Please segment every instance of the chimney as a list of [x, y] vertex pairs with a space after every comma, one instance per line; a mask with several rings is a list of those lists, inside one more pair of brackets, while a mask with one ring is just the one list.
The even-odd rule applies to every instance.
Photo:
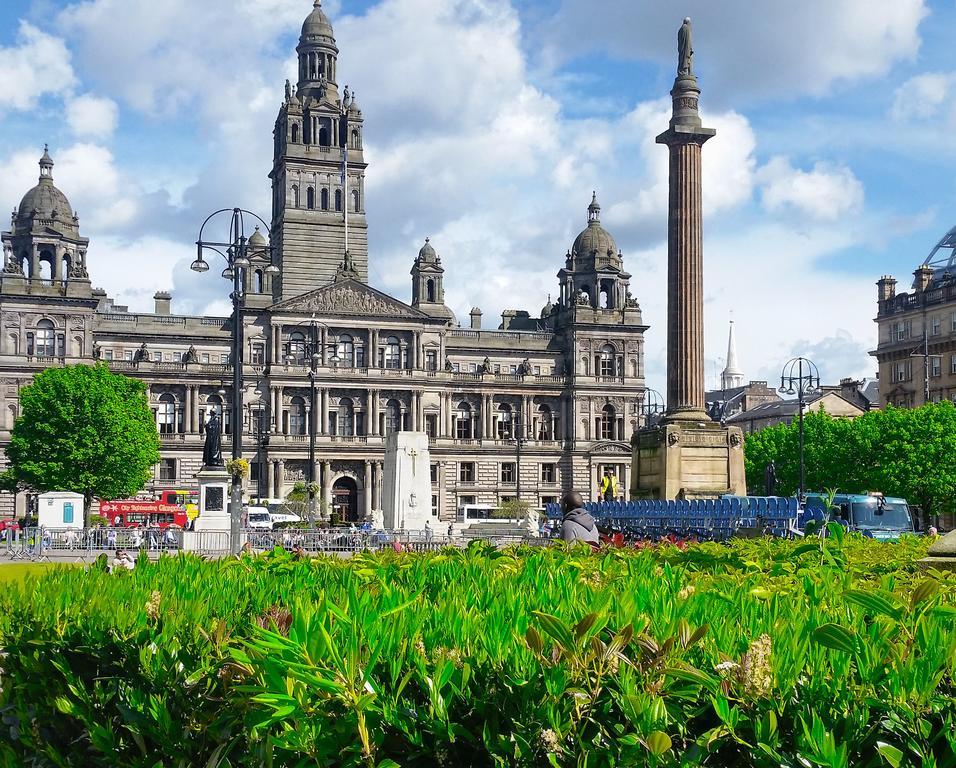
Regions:
[[932, 268], [924, 264], [917, 268], [914, 272], [914, 280], [913, 287], [918, 292], [922, 292], [926, 290], [931, 280], [933, 273]]
[[99, 287], [92, 289], [92, 297], [98, 301], [96, 311], [103, 312], [108, 311], [109, 302], [106, 290]]
[[842, 378], [840, 381], [840, 385], [841, 395], [847, 399], [851, 400], [859, 395], [863, 382], [850, 378]]
[[471, 329], [476, 330], [481, 330], [481, 325], [482, 311], [477, 307], [473, 307], [470, 312], [471, 323], [470, 324]]
[[516, 310], [511, 309], [507, 309], [502, 312], [502, 320], [500, 328], [502, 330], [509, 330], [510, 327], [513, 320], [518, 314]]
[[897, 281], [889, 275], [883, 275], [877, 283], [878, 289], [878, 301], [887, 301], [895, 297], [895, 290]]
[[160, 315], [170, 315], [171, 311], [171, 293], [164, 291], [159, 291], [154, 294], [155, 308], [155, 314]]

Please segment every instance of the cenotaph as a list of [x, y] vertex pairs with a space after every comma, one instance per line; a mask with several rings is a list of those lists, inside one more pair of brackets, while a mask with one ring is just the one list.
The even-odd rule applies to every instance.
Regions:
[[383, 528], [390, 530], [424, 530], [426, 521], [434, 525], [436, 521], [432, 515], [429, 449], [427, 434], [420, 432], [394, 432], [386, 437], [385, 448], [383, 490]]

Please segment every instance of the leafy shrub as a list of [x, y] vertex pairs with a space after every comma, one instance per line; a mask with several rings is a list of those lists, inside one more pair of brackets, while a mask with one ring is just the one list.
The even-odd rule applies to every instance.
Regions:
[[416, 556], [388, 552], [351, 558], [296, 560], [280, 549], [262, 557], [206, 562], [189, 555], [139, 562], [134, 572], [59, 570], [0, 594], [0, 642], [5, 650], [0, 696], [5, 733], [0, 742], [0, 764], [111, 766], [231, 766], [740, 765], [893, 766], [951, 764], [955, 750], [956, 576], [917, 572], [926, 545], [912, 536], [892, 545], [842, 535], [805, 544], [764, 540], [630, 551], [547, 548], [496, 550], [483, 543]]

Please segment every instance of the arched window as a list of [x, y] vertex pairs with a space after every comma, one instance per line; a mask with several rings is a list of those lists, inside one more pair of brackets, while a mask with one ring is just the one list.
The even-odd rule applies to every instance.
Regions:
[[600, 283], [599, 308], [610, 309], [614, 307], [613, 296], [613, 281], [603, 281]]
[[426, 283], [426, 301], [432, 303], [436, 301], [435, 294], [435, 285], [434, 280], [428, 279]]
[[264, 285], [264, 272], [260, 269], [254, 269], [252, 277], [252, 292], [259, 294], [263, 293]]
[[19, 337], [17, 333], [12, 333], [8, 335], [8, 354], [12, 354], [15, 355], [19, 354]]
[[540, 441], [551, 441], [555, 439], [554, 420], [553, 412], [549, 406], [542, 404], [538, 409], [538, 430], [537, 439]]
[[388, 369], [399, 369], [401, 365], [401, 346], [398, 338], [394, 336], [388, 336], [383, 352], [383, 363], [382, 367]]
[[25, 253], [21, 255], [20, 262], [21, 270], [26, 278], [32, 279], [33, 275], [32, 266], [32, 262], [28, 254]]
[[329, 193], [327, 188], [323, 188], [320, 194], [321, 206], [321, 210], [326, 211], [329, 209]]
[[601, 417], [599, 417], [599, 438], [605, 440], [611, 440], [615, 439], [616, 429], [616, 412], [612, 405], [608, 404], [603, 407]]
[[72, 262], [71, 258], [69, 254], [64, 254], [61, 260], [61, 279], [65, 280], [69, 278], [72, 267]]
[[175, 397], [171, 394], [167, 393], [160, 396], [157, 414], [158, 429], [161, 434], [172, 434], [175, 430], [176, 404]]
[[289, 434], [296, 435], [306, 435], [306, 408], [304, 398], [297, 396], [292, 398], [289, 411]]
[[8, 407], [8, 417], [7, 428], [12, 430], [15, 424], [17, 417], [17, 406], [11, 403]]
[[315, 189], [310, 185], [307, 189], [307, 209], [312, 210], [315, 208]]
[[39, 279], [49, 281], [54, 280], [55, 268], [55, 258], [52, 252], [48, 250], [40, 251], [39, 260]]
[[391, 399], [386, 403], [385, 416], [385, 436], [397, 432], [402, 431], [402, 417], [400, 403], [395, 399]]
[[338, 413], [338, 422], [339, 434], [346, 436], [354, 436], [355, 417], [354, 416], [354, 404], [350, 398], [343, 398], [339, 400]]
[[294, 208], [298, 208], [300, 203], [299, 193], [299, 189], [298, 185], [292, 185], [292, 204]]
[[359, 210], [359, 192], [356, 188], [351, 191], [351, 210], [357, 213]]
[[473, 439], [472, 420], [472, 410], [469, 404], [463, 401], [458, 404], [454, 413], [455, 429], [455, 435], [456, 439]]
[[342, 334], [338, 340], [336, 351], [339, 360], [338, 364], [347, 367], [354, 367], [355, 363], [355, 353], [353, 337], [347, 334]]
[[351, 148], [355, 149], [359, 149], [359, 133], [357, 129], [353, 129], [351, 132]]
[[342, 212], [342, 190], [338, 188], [335, 192], [335, 212]]
[[55, 327], [52, 321], [44, 319], [38, 322], [36, 329], [35, 340], [35, 355], [39, 357], [54, 357], [56, 342], [55, 335]]
[[293, 124], [291, 131], [291, 137], [292, 143], [298, 143], [299, 137], [299, 129], [297, 124]]
[[72, 354], [76, 357], [82, 357], [84, 353], [84, 342], [83, 338], [79, 336], [74, 336], [72, 342]]
[[600, 350], [600, 376], [611, 377], [616, 376], [616, 370], [615, 361], [616, 355], [614, 347], [609, 344], [604, 344]]
[[332, 134], [332, 129], [331, 120], [328, 118], [321, 118], [319, 122], [318, 141], [319, 145], [327, 147], [331, 146]]
[[512, 439], [514, 432], [514, 426], [512, 409], [510, 405], [503, 403], [498, 408], [496, 424], [497, 428], [496, 432], [498, 439]]
[[304, 334], [298, 331], [291, 332], [288, 348], [288, 362], [300, 365], [304, 364], [306, 360], [306, 342]]

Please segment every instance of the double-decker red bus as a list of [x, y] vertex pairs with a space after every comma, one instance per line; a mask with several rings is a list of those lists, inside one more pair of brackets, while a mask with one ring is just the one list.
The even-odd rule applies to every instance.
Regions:
[[100, 501], [100, 513], [106, 517], [109, 525], [113, 527], [157, 527], [161, 529], [174, 525], [185, 529], [189, 521], [185, 508], [177, 505], [167, 503], [161, 500], [147, 500], [126, 499], [126, 500]]

